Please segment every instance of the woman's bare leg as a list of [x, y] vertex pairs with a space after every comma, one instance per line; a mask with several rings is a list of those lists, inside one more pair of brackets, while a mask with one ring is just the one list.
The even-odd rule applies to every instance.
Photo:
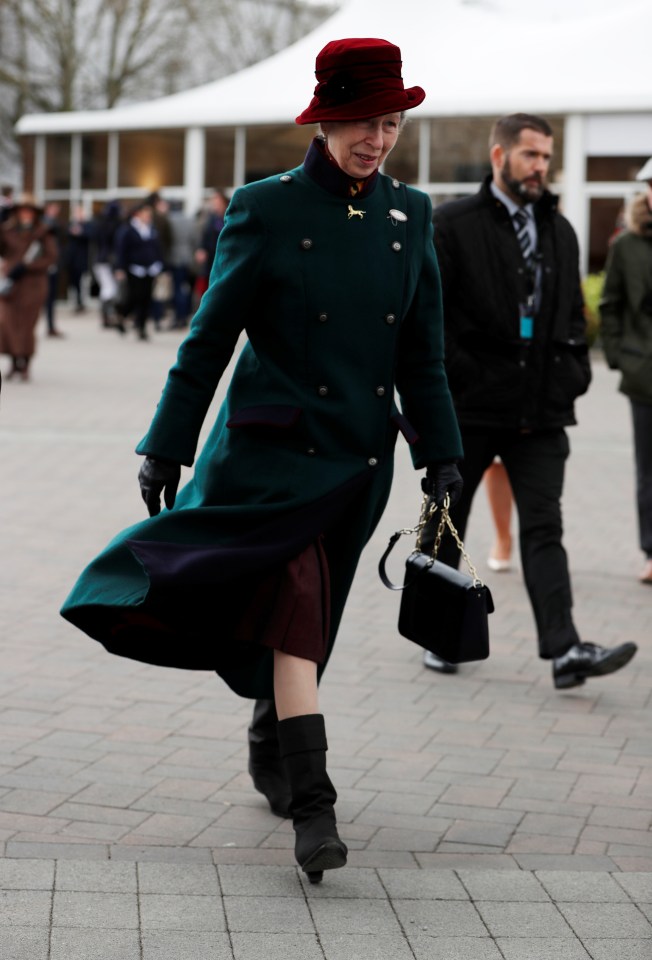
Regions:
[[489, 556], [498, 562], [506, 562], [510, 560], [512, 547], [511, 520], [513, 496], [506, 470], [502, 462], [494, 462], [487, 469], [484, 475], [484, 479], [487, 496], [494, 523], [496, 535], [494, 543]]
[[318, 713], [317, 663], [276, 650], [274, 650], [274, 697], [278, 719], [283, 720], [288, 718]]

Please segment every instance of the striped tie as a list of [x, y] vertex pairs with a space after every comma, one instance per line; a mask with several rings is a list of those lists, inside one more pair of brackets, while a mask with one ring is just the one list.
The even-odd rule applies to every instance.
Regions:
[[530, 267], [534, 251], [528, 226], [528, 214], [522, 209], [518, 209], [513, 216], [517, 237], [523, 257], [527, 265]]

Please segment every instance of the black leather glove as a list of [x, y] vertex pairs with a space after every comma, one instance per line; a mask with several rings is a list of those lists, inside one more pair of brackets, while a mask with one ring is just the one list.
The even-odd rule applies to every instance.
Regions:
[[168, 509], [173, 508], [180, 479], [181, 469], [180, 464], [169, 461], [157, 460], [146, 456], [137, 475], [143, 499], [147, 507], [150, 516], [159, 515], [161, 508], [160, 498], [163, 491], [165, 504]]
[[10, 280], [17, 281], [24, 275], [26, 271], [26, 267], [24, 263], [18, 263], [9, 271], [7, 275]]
[[455, 462], [428, 464], [426, 475], [421, 482], [422, 489], [435, 503], [439, 508], [444, 505], [446, 495], [448, 494], [451, 508], [457, 503], [462, 493], [463, 485], [463, 479]]

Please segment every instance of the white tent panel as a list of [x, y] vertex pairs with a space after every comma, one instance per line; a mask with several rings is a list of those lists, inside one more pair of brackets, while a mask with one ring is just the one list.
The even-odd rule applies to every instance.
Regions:
[[652, 110], [652, 72], [649, 65], [649, 39], [652, 34], [652, 2], [645, 0], [549, 0], [535, 9], [519, 0], [403, 0], [347, 0], [340, 10], [306, 37], [272, 57], [226, 78], [168, 97], [106, 110], [26, 115], [17, 123], [20, 134], [242, 125], [292, 122], [313, 96], [315, 55], [329, 40], [350, 36], [377, 36], [396, 42], [402, 49], [406, 85], [420, 84], [427, 91], [426, 101], [412, 112], [415, 117], [493, 115], [520, 110], [550, 114], [613, 112]]

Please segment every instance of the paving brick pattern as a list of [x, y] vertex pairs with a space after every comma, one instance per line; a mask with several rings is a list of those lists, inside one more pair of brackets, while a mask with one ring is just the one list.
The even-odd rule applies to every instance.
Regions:
[[[398, 598], [379, 583], [375, 566], [390, 533], [417, 520], [419, 487], [405, 448], [398, 451], [395, 487], [380, 528], [365, 552], [322, 692], [341, 831], [351, 851], [350, 868], [328, 875], [321, 887], [306, 886], [293, 862], [291, 826], [271, 814], [246, 775], [245, 738], [250, 706], [209, 673], [176, 672], [115, 658], [59, 618], [57, 610], [81, 568], [118, 530], [145, 515], [136, 484], [135, 443], [144, 433], [181, 336], [156, 332], [148, 344], [101, 329], [95, 312], [75, 317], [61, 309], [62, 340], [41, 339], [30, 384], [4, 383], [0, 403], [2, 573], [0, 577], [0, 953], [3, 960], [153, 960], [281, 958], [456, 960], [650, 960], [652, 953], [652, 590], [639, 584], [629, 412], [614, 375], [595, 357], [593, 387], [577, 406], [581, 425], [572, 430], [564, 515], [579, 630], [585, 638], [608, 644], [634, 639], [641, 649], [628, 669], [564, 694], [553, 691], [548, 664], [537, 659], [531, 614], [519, 569], [498, 577], [485, 567], [492, 532], [482, 490], [475, 505], [466, 546], [495, 595], [491, 659], [444, 678], [422, 668], [420, 650], [396, 634]], [[409, 544], [406, 540], [389, 563], [398, 579]]]

